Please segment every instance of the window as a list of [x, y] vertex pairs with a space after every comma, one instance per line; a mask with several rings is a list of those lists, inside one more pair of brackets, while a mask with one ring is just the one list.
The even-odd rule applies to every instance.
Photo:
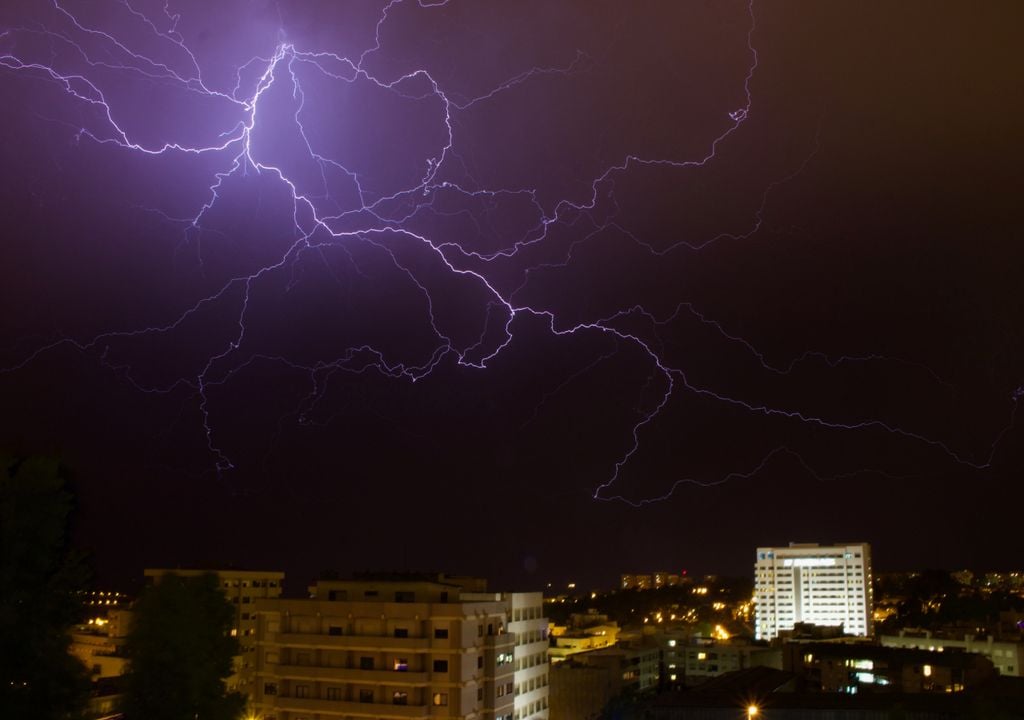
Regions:
[[327, 690], [327, 700], [338, 701], [343, 700], [342, 693], [342, 688], [336, 687], [328, 687]]
[[505, 685], [506, 690], [506, 694], [512, 694], [514, 687], [514, 683], [510, 682]]
[[393, 694], [392, 703], [395, 705], [408, 705], [408, 693], [404, 691], [394, 691]]
[[242, 598], [242, 602], [243, 604], [247, 604], [251, 603], [251, 597], [249, 596], [243, 596]]
[[294, 697], [299, 698], [309, 698], [310, 694], [310, 685], [296, 685], [294, 688]]
[[378, 591], [374, 590], [367, 590], [363, 592], [365, 598], [366, 597], [377, 597], [378, 595]]
[[484, 697], [484, 689], [482, 688], [478, 688], [477, 693], [477, 698], [478, 702], [483, 701]]
[[505, 695], [505, 691], [504, 686], [503, 686], [498, 685], [496, 689], [496, 695], [497, 697], [501, 697]]
[[447, 639], [449, 636], [449, 632], [447, 628], [434, 628], [434, 639]]
[[374, 658], [369, 656], [361, 656], [360, 659], [360, 669], [365, 670], [374, 670]]
[[410, 591], [396, 591], [394, 594], [394, 598], [395, 602], [402, 603], [410, 603], [415, 602], [415, 593]]
[[448, 672], [448, 660], [443, 660], [435, 659], [433, 662], [433, 672], [442, 673]]
[[408, 662], [406, 658], [395, 658], [393, 666], [394, 671], [404, 672], [408, 670]]
[[479, 669], [483, 668], [483, 660], [484, 662], [483, 656], [478, 656], [477, 659], [477, 668]]
[[400, 628], [396, 627], [394, 630], [394, 638], [406, 638], [410, 635], [407, 628]]
[[477, 628], [477, 633], [478, 637], [482, 637], [483, 635], [483, 626], [481, 623]]
[[447, 591], [444, 591], [440, 593], [440, 602], [444, 603], [448, 602], [449, 595]]
[[332, 636], [339, 636], [343, 635], [343, 628], [340, 626], [334, 625], [329, 626], [328, 634]]
[[359, 703], [373, 703], [374, 699], [374, 693], [372, 689], [359, 689]]
[[433, 694], [432, 703], [435, 706], [448, 706], [448, 695], [449, 694], [445, 693], [438, 692]]

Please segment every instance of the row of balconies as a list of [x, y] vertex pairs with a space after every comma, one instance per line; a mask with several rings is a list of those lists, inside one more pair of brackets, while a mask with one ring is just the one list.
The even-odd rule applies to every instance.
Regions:
[[421, 637], [395, 637], [391, 635], [370, 636], [366, 635], [337, 635], [310, 633], [266, 632], [260, 640], [261, 645], [282, 645], [307, 648], [386, 650], [401, 649], [401, 650], [462, 649], [497, 648], [506, 645], [513, 648], [514, 640], [509, 633], [472, 638], [470, 643], [460, 646], [452, 646], [450, 639], [437, 639]]

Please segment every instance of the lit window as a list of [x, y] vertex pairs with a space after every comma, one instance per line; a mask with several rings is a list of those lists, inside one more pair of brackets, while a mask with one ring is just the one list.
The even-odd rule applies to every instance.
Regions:
[[448, 706], [448, 694], [439, 692], [433, 694], [432, 703], [435, 706]]
[[923, 668], [923, 672], [924, 676], [929, 677], [932, 675], [932, 666], [928, 665], [924, 665]]

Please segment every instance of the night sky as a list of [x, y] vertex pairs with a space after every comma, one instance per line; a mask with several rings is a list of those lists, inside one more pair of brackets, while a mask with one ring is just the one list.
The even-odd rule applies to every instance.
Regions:
[[283, 568], [295, 589], [322, 570], [429, 569], [488, 575], [500, 585], [531, 589], [548, 582], [611, 586], [620, 572], [659, 569], [749, 575], [757, 544], [846, 541], [872, 542], [876, 569], [1024, 567], [1019, 526], [1024, 428], [1013, 416], [1024, 394], [1023, 67], [1019, 55], [1024, 6], [1017, 2], [701, 2], [384, 0], [51, 2], [16, 0], [0, 8], [0, 324], [0, 443], [14, 453], [56, 453], [70, 466], [79, 503], [74, 539], [92, 551], [99, 585], [131, 589], [146, 565]]

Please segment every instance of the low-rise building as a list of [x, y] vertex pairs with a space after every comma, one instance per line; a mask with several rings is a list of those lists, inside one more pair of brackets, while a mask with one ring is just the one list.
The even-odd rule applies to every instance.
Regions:
[[1022, 676], [1021, 668], [1024, 663], [1024, 643], [1013, 641], [997, 641], [990, 635], [980, 638], [970, 634], [966, 634], [958, 638], [946, 636], [938, 636], [927, 630], [908, 630], [900, 630], [898, 635], [882, 635], [879, 640], [883, 647], [910, 648], [942, 652], [952, 650], [958, 650], [970, 653], [976, 653], [987, 658], [1001, 675]]

